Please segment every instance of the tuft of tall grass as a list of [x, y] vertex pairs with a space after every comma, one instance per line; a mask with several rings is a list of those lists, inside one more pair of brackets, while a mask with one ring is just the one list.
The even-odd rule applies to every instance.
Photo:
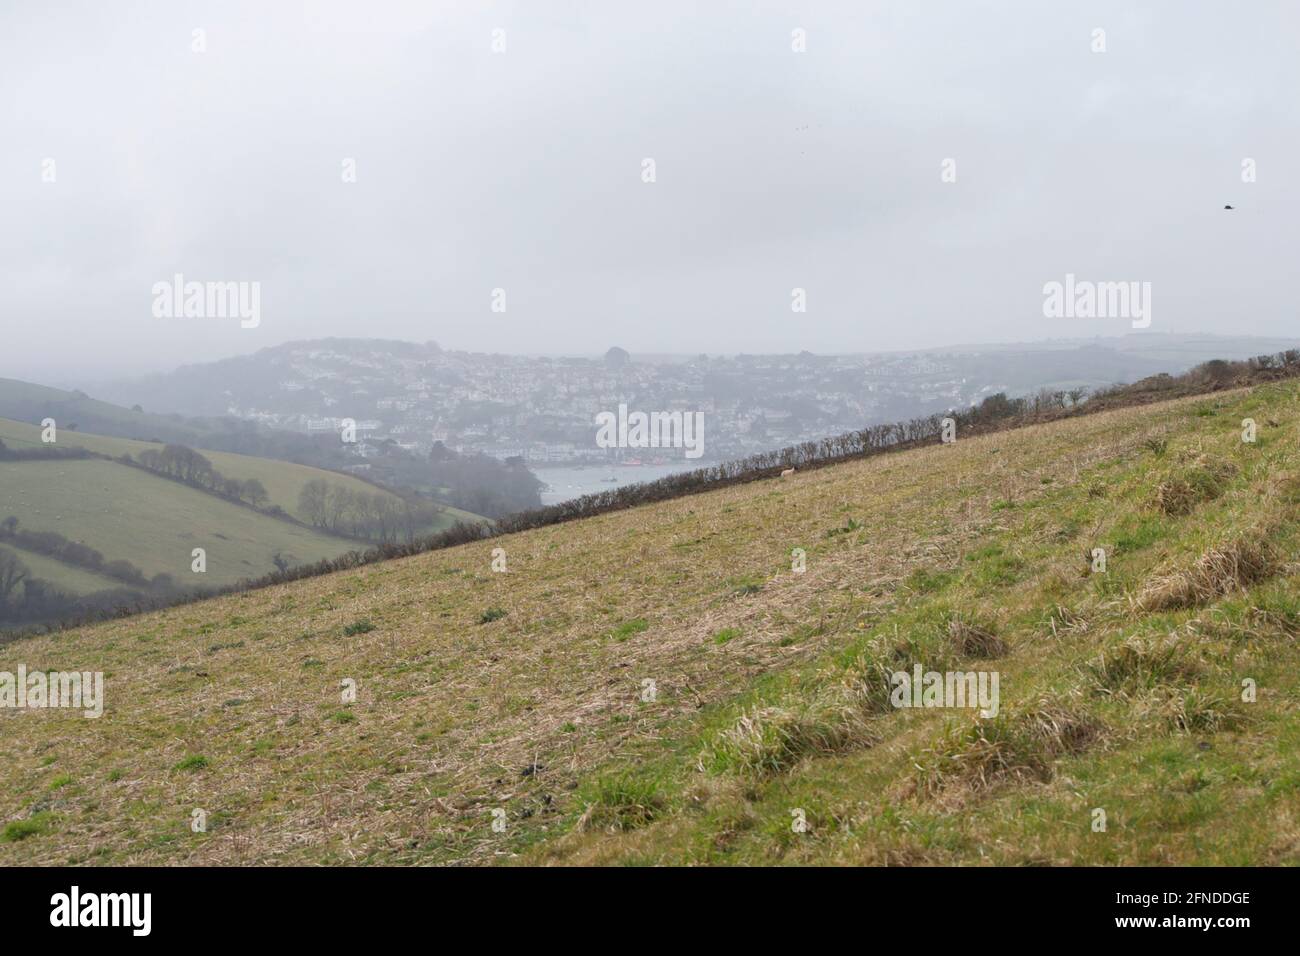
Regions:
[[1157, 486], [1153, 503], [1158, 510], [1169, 516], [1184, 516], [1189, 514], [1200, 504], [1218, 498], [1223, 494], [1232, 478], [1237, 475], [1237, 468], [1232, 462], [1200, 454], [1189, 466], [1169, 475]]
[[1194, 687], [1169, 687], [1152, 693], [1140, 702], [1137, 714], [1139, 721], [1153, 721], [1171, 733], [1195, 735], [1208, 735], [1238, 727], [1244, 721], [1245, 715], [1239, 704], [1229, 696]]
[[579, 800], [586, 806], [575, 827], [580, 831], [600, 830], [623, 831], [639, 828], [652, 822], [665, 808], [666, 800], [657, 783], [649, 777], [628, 772], [598, 778], [579, 791]]
[[1134, 694], [1146, 692], [1194, 678], [1199, 672], [1199, 668], [1186, 643], [1173, 638], [1156, 640], [1134, 637], [1102, 650], [1097, 659], [1085, 665], [1084, 669], [1098, 691], [1108, 694]]
[[953, 614], [949, 619], [946, 631], [948, 640], [956, 654], [964, 657], [993, 658], [1003, 656], [1007, 651], [1007, 643], [997, 635], [992, 624], [964, 614]]
[[928, 796], [956, 787], [983, 789], [1007, 779], [1050, 780], [1053, 762], [1059, 757], [1081, 752], [1100, 739], [1105, 728], [1096, 717], [1070, 703], [1044, 699], [1028, 709], [1014, 713], [1004, 712], [997, 717], [950, 725], [933, 745], [925, 750], [916, 762], [919, 790]]
[[807, 698], [796, 698], [784, 704], [753, 708], [741, 715], [733, 726], [721, 732], [700, 757], [699, 770], [716, 773], [728, 772], [758, 778], [784, 773], [806, 757], [841, 753], [869, 746], [878, 739], [869, 725], [862, 695], [850, 687], [832, 684], [819, 690]]
[[1137, 596], [1135, 602], [1138, 609], [1146, 612], [1172, 610], [1196, 606], [1244, 589], [1274, 575], [1282, 565], [1278, 554], [1264, 532], [1253, 532], [1241, 536], [1219, 547], [1207, 550], [1191, 567], [1168, 571], [1152, 579]]

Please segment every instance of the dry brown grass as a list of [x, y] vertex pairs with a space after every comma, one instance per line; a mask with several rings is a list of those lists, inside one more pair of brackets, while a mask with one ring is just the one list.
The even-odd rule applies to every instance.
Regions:
[[1057, 603], [1046, 616], [1044, 623], [1054, 637], [1070, 636], [1087, 634], [1092, 626], [1087, 614], [1079, 609]]
[[1097, 690], [1103, 693], [1131, 694], [1194, 679], [1199, 671], [1198, 662], [1188, 642], [1175, 635], [1162, 638], [1147, 638], [1133, 637], [1105, 649], [1086, 668]]
[[1198, 505], [1215, 499], [1222, 495], [1228, 484], [1237, 473], [1237, 468], [1232, 462], [1198, 452], [1189, 457], [1184, 467], [1171, 474], [1158, 484], [1153, 503], [1158, 510], [1169, 516], [1184, 516], [1190, 514]]
[[700, 759], [700, 770], [727, 771], [758, 777], [784, 772], [806, 757], [825, 756], [870, 746], [879, 736], [871, 727], [861, 696], [849, 688], [835, 685], [824, 688], [807, 700], [798, 700], [788, 705], [757, 708], [742, 715], [733, 726], [722, 732], [716, 742]]
[[1190, 514], [1199, 499], [1191, 484], [1180, 476], [1163, 480], [1157, 487], [1154, 499], [1155, 507], [1165, 514], [1173, 516], [1181, 516]]
[[1007, 653], [1007, 643], [997, 635], [989, 624], [977, 621], [961, 615], [955, 615], [948, 621], [947, 634], [948, 640], [956, 653], [964, 657], [987, 658], [1001, 657]]
[[1194, 687], [1165, 686], [1156, 689], [1138, 701], [1136, 714], [1138, 726], [1154, 724], [1158, 729], [1171, 733], [1183, 734], [1210, 735], [1240, 726], [1244, 721], [1242, 709], [1234, 699], [1225, 694]]
[[974, 719], [964, 725], [951, 726], [935, 744], [925, 750], [918, 762], [918, 788], [921, 793], [931, 795], [955, 790], [970, 792], [982, 790], [1007, 780], [1046, 780], [1051, 778], [1054, 760], [1064, 755], [1080, 753], [1102, 738], [1104, 728], [1094, 716], [1072, 702], [1042, 699], [1032, 706], [1015, 714], [1004, 714], [992, 719]]
[[1168, 571], [1151, 580], [1136, 597], [1135, 604], [1143, 612], [1165, 611], [1196, 606], [1241, 590], [1270, 577], [1278, 571], [1282, 561], [1263, 532], [1245, 535], [1222, 546], [1207, 550], [1191, 567]]

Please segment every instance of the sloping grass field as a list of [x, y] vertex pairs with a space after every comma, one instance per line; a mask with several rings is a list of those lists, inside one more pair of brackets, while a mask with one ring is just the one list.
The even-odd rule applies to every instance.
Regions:
[[[0, 646], [0, 669], [104, 671], [107, 709], [97, 721], [68, 711], [0, 711], [0, 864], [453, 863], [1279, 864], [1300, 862], [1300, 597], [1294, 560], [1300, 504], [1300, 389], [1293, 382], [1062, 421], [829, 467]], [[916, 667], [998, 674], [998, 716], [952, 707], [894, 708], [889, 675]], [[1241, 441], [1245, 417], [1258, 422], [1257, 441]]]
[[38, 553], [0, 544], [0, 552], [6, 552], [13, 555], [26, 565], [33, 577], [49, 582], [65, 593], [76, 595], [82, 595], [115, 588], [131, 589], [120, 581], [106, 575], [78, 567]]
[[130, 429], [133, 434], [146, 435], [164, 440], [176, 440], [178, 435], [185, 435], [184, 444], [203, 444], [192, 437], [204, 433], [200, 423], [147, 412], [137, 412], [121, 406], [91, 398], [81, 393], [0, 377], [0, 418], [35, 422], [48, 415], [53, 415], [60, 425], [76, 423], [87, 432], [111, 431], [117, 428]]
[[[294, 556], [293, 564], [312, 562], [356, 548], [358, 544], [267, 516], [180, 483], [105, 459], [0, 461], [0, 516], [15, 514], [24, 529], [57, 532], [99, 550], [110, 560], [125, 557], [149, 576], [168, 572], [181, 586], [221, 586], [274, 571], [272, 557], [278, 551]], [[192, 549], [202, 546], [207, 554], [207, 571], [201, 575], [191, 571]], [[14, 548], [36, 572], [26, 550]]]
[[[303, 486], [312, 479], [322, 479], [332, 484], [345, 487], [356, 493], [379, 494], [382, 490], [353, 476], [294, 463], [197, 448], [224, 476], [245, 481], [252, 479], [260, 480], [267, 491], [270, 504], [277, 505], [300, 520], [306, 520], [299, 510], [299, 495]], [[163, 444], [70, 431], [65, 428], [57, 432], [58, 446], [84, 448], [92, 452], [117, 457], [128, 453], [135, 457], [147, 449], [160, 450]], [[0, 440], [15, 449], [42, 447], [40, 427], [0, 417]], [[424, 535], [443, 530], [458, 521], [483, 521], [481, 517], [448, 506], [437, 520], [421, 531]]]

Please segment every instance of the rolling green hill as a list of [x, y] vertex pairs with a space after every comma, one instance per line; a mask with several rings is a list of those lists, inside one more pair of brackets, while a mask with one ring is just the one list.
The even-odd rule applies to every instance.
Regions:
[[[100, 670], [106, 674], [105, 716], [0, 710], [0, 864], [463, 863], [1275, 864], [1300, 862], [1300, 571], [1292, 560], [1300, 541], [1300, 385], [1294, 381], [1063, 420], [761, 481], [0, 646], [0, 669]], [[890, 679], [914, 669], [999, 676], [996, 717], [964, 707], [894, 707]], [[1245, 417], [1258, 422], [1258, 441], [1241, 441]], [[194, 809], [206, 811], [206, 832], [190, 830]], [[504, 549], [508, 571], [492, 571], [494, 549]]]
[[[104, 458], [0, 461], [0, 519], [13, 515], [24, 532], [53, 532], [100, 552], [105, 561], [127, 560], [148, 578], [165, 573], [180, 587], [224, 587], [274, 571], [276, 555], [292, 565], [311, 563], [364, 547], [365, 543], [285, 520], [139, 468]], [[222, 452], [202, 451], [219, 473], [230, 478], [261, 481], [268, 495], [267, 506], [278, 506], [291, 516], [299, 517], [299, 495], [306, 482], [318, 480], [365, 495], [397, 496], [351, 476], [292, 463]], [[26, 565], [32, 575], [68, 595], [83, 597], [107, 590], [127, 588], [144, 594], [148, 589], [29, 548], [11, 538], [4, 545]], [[65, 427], [58, 430], [57, 448], [79, 448], [114, 458], [163, 447], [159, 444], [71, 431]], [[42, 448], [39, 426], [0, 418], [0, 438], [11, 451]], [[484, 520], [459, 509], [444, 508], [418, 534], [433, 533], [460, 521]], [[192, 551], [199, 546], [206, 551], [207, 569], [202, 575], [192, 572]], [[10, 627], [27, 619], [8, 617]]]
[[[357, 547], [356, 543], [272, 518], [190, 487], [107, 459], [0, 462], [0, 516], [15, 515], [27, 530], [54, 531], [102, 552], [107, 559], [127, 559], [149, 576], [166, 572], [181, 584], [221, 586], [274, 571], [272, 557], [277, 551], [295, 556], [294, 564], [312, 562]], [[206, 549], [208, 570], [202, 576], [191, 572], [191, 551], [198, 546]]]
[[[299, 494], [304, 484], [314, 479], [321, 479], [356, 492], [379, 493], [379, 488], [352, 476], [294, 463], [198, 448], [223, 475], [241, 480], [258, 479], [264, 484], [272, 505], [277, 505], [301, 520], [306, 516], [299, 514]], [[161, 444], [99, 435], [61, 429], [57, 432], [58, 446], [84, 448], [95, 453], [117, 457], [126, 454], [137, 456], [144, 450], [162, 448]], [[41, 447], [40, 427], [0, 417], [0, 440], [15, 449]], [[422, 533], [433, 533], [458, 521], [482, 521], [481, 517], [447, 506], [437, 521], [422, 529]]]
[[136, 411], [88, 397], [84, 393], [64, 390], [12, 379], [0, 378], [0, 417], [32, 422], [51, 416], [61, 425], [76, 425], [79, 431], [113, 433], [123, 431], [146, 438], [178, 442], [192, 446], [202, 444], [201, 437], [207, 431], [200, 422], [180, 416], [168, 416]]

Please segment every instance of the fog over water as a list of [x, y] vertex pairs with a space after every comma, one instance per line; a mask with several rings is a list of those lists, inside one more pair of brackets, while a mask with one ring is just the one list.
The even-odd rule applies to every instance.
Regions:
[[534, 474], [549, 486], [541, 494], [543, 504], [552, 504], [590, 494], [594, 494], [640, 482], [645, 482], [701, 467], [701, 463], [684, 462], [675, 464], [657, 465], [652, 464], [598, 466], [592, 465], [573, 467], [534, 467]]

